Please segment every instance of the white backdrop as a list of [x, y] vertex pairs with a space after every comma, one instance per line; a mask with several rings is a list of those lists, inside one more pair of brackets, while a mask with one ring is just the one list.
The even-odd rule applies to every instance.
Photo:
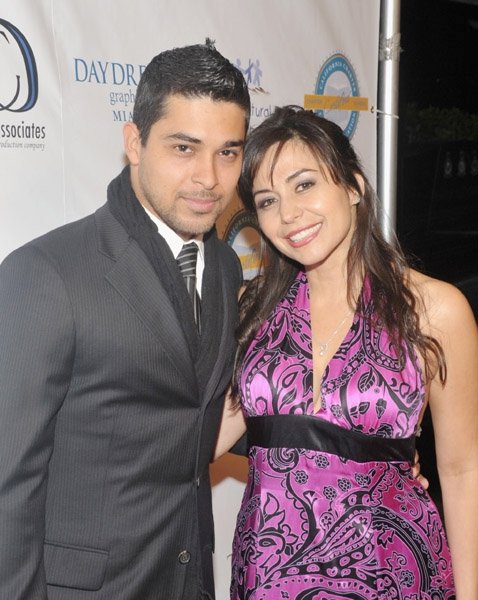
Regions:
[[[372, 180], [376, 177], [376, 120], [373, 108], [376, 102], [380, 0], [168, 0], [80, 0], [16, 0], [0, 5], [0, 260], [15, 247], [59, 225], [86, 215], [105, 203], [106, 186], [123, 166], [122, 125], [130, 118], [138, 79], [145, 65], [155, 54], [170, 47], [203, 42], [207, 35], [216, 41], [217, 49], [243, 70], [250, 88], [253, 107], [251, 126], [257, 125], [277, 105], [293, 103], [323, 110], [323, 115], [337, 121], [352, 139]], [[245, 477], [245, 460], [228, 456], [212, 467], [213, 497], [216, 525], [216, 583], [218, 600], [227, 598], [231, 537]], [[238, 218], [240, 207], [236, 202], [221, 219], [218, 229], [237, 251], [246, 269], [256, 264], [247, 253], [247, 220]]]

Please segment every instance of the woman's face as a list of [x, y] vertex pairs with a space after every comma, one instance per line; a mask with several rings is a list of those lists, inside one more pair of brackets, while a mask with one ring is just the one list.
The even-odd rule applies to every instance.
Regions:
[[277, 161], [271, 178], [271, 163], [274, 157], [277, 145], [273, 146], [268, 150], [253, 182], [253, 194], [260, 227], [264, 234], [281, 253], [309, 268], [319, 267], [324, 263], [341, 266], [345, 263], [356, 221], [356, 205], [359, 201], [359, 196], [354, 192], [334, 184], [326, 169], [322, 167], [307, 146], [300, 141], [290, 140], [284, 146]]

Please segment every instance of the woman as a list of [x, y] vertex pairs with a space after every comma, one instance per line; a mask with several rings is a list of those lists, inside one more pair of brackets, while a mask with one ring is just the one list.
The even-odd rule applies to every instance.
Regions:
[[[252, 132], [246, 144], [240, 191], [246, 207], [257, 214], [259, 225], [268, 243], [267, 269], [248, 286], [241, 299], [242, 317], [232, 401], [226, 409], [217, 454], [228, 448], [247, 426], [249, 443], [249, 477], [238, 519], [234, 542], [231, 598], [238, 599], [444, 599], [474, 600], [478, 599], [478, 337], [475, 319], [463, 295], [454, 286], [425, 276], [408, 267], [396, 241], [387, 244], [380, 231], [375, 195], [347, 138], [335, 124], [296, 107], [280, 108]], [[427, 402], [431, 408], [448, 541], [436, 507], [411, 473], [415, 440]], [[239, 398], [243, 411], [235, 409]]]

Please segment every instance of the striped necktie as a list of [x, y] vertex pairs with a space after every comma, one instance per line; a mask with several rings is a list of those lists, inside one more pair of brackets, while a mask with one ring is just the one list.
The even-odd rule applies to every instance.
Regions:
[[200, 299], [196, 287], [196, 269], [198, 246], [193, 241], [184, 245], [176, 259], [181, 273], [184, 279], [192, 303], [195, 321], [199, 331], [200, 331], [200, 316], [201, 312]]

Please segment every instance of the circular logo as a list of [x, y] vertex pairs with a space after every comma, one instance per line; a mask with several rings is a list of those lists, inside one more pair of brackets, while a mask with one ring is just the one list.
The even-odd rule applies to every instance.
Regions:
[[258, 274], [260, 266], [260, 261], [261, 235], [254, 215], [248, 211], [240, 210], [231, 219], [224, 234], [224, 239], [234, 250], [238, 256], [241, 263], [245, 280], [249, 280], [253, 278]]
[[20, 30], [11, 23], [0, 18], [0, 50], [3, 58], [12, 63], [13, 73], [18, 69], [17, 73], [10, 78], [3, 77], [0, 88], [0, 111], [4, 110], [12, 112], [25, 112], [32, 109], [38, 99], [38, 74], [34, 54], [27, 40]]
[[325, 110], [321, 109], [316, 111], [318, 115], [334, 122], [341, 127], [345, 135], [350, 139], [353, 135], [357, 126], [359, 111], [343, 110], [340, 109], [341, 99], [345, 100], [353, 96], [359, 96], [358, 81], [353, 68], [348, 59], [343, 54], [337, 53], [329, 58], [324, 64], [318, 74], [315, 91], [317, 95], [337, 96], [337, 107]]

